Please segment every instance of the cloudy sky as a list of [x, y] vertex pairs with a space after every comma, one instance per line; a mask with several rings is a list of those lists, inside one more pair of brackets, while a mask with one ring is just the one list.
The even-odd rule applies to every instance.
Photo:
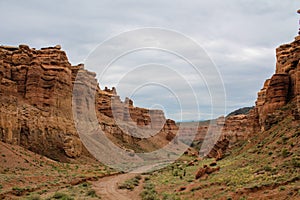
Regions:
[[[298, 17], [296, 13], [300, 6], [298, 1], [294, 0], [218, 0], [192, 0], [188, 1], [170, 0], [163, 1], [99, 0], [78, 1], [74, 0], [28, 0], [24, 1], [10, 0], [0, 0], [1, 13], [0, 45], [12, 45], [27, 44], [33, 47], [38, 48], [60, 44], [67, 53], [72, 64], [87, 63], [89, 69], [97, 72], [101, 88], [116, 86], [122, 98], [129, 96], [134, 99], [135, 106], [164, 109], [168, 117], [177, 120], [190, 120], [205, 119], [228, 112], [241, 107], [254, 105], [257, 92], [262, 86], [265, 79], [271, 76], [275, 69], [275, 48], [281, 44], [289, 42], [298, 34]], [[103, 76], [104, 66], [97, 65], [98, 61], [92, 66], [90, 61], [100, 53], [100, 57], [107, 52], [103, 51], [103, 43], [111, 49], [126, 49], [134, 43], [144, 45], [144, 49], [126, 54], [113, 62]], [[124, 40], [111, 40], [121, 35], [145, 27], [154, 27], [172, 31], [167, 34], [160, 32], [158, 38], [153, 37], [152, 44], [140, 40], [143, 32], [132, 34]], [[203, 50], [200, 64], [213, 70], [204, 69], [202, 78], [194, 72], [190, 62], [169, 52], [183, 50], [184, 57], [190, 57], [193, 63], [196, 59], [194, 53]], [[146, 48], [156, 43], [161, 43], [172, 40], [171, 44], [165, 45], [162, 51]], [[187, 37], [199, 45], [198, 50], [188, 45]], [[219, 102], [213, 112], [211, 106], [215, 98]], [[226, 107], [225, 111], [219, 107], [223, 102]], [[180, 37], [173, 36], [174, 30]], [[223, 93], [222, 81], [226, 92]], [[207, 59], [206, 54], [211, 60]]]

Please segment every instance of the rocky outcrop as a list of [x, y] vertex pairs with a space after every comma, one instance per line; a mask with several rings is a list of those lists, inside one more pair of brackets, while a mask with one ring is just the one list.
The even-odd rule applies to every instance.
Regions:
[[206, 176], [208, 176], [208, 175], [220, 170], [220, 167], [219, 166], [214, 168], [210, 167], [206, 165], [204, 165], [204, 166], [198, 169], [196, 173], [195, 178], [196, 180]]
[[[226, 150], [236, 143], [238, 141], [242, 140], [246, 140], [252, 133], [256, 131], [257, 122], [255, 110], [251, 109], [247, 114], [241, 114], [231, 115], [227, 117], [220, 117], [217, 119], [210, 121], [201, 122], [197, 123], [198, 126], [192, 125], [187, 125], [190, 123], [179, 123], [179, 127], [184, 124], [183, 128], [181, 127], [183, 134], [183, 142], [187, 143], [191, 143], [193, 147], [200, 150], [201, 148], [200, 155], [207, 155], [209, 157], [221, 159], [224, 155]], [[214, 135], [214, 134], [218, 133], [218, 140], [212, 140], [214, 144], [207, 146], [212, 149], [208, 152], [207, 148], [202, 147], [204, 140], [210, 140], [210, 135]], [[194, 141], [185, 140], [185, 138], [191, 138], [195, 134]]]
[[[61, 160], [67, 157], [76, 158], [82, 155], [89, 155], [82, 144], [76, 129], [73, 118], [72, 105], [72, 95], [77, 94], [81, 95], [82, 90], [73, 91], [73, 86], [78, 74], [82, 75], [79, 83], [84, 87], [88, 87], [91, 91], [95, 91], [95, 94], [85, 94], [85, 101], [77, 104], [77, 114], [85, 114], [88, 105], [94, 104], [96, 109], [96, 113], [100, 126], [108, 136], [114, 140], [121, 146], [138, 146], [140, 151], [147, 150], [151, 150], [156, 146], [164, 145], [174, 138], [176, 133], [177, 127], [174, 121], [165, 119], [163, 111], [157, 110], [150, 110], [133, 106], [133, 101], [127, 98], [123, 103], [118, 95], [115, 88], [101, 90], [95, 78], [96, 74], [85, 70], [83, 65], [73, 66], [69, 63], [66, 54], [59, 45], [54, 47], [44, 48], [38, 50], [32, 49], [25, 45], [21, 45], [18, 47], [0, 46], [0, 100], [1, 106], [0, 111], [0, 140], [9, 143], [17, 144], [36, 152], [55, 159]], [[158, 128], [158, 134], [148, 139], [141, 139], [125, 134], [123, 129], [120, 129], [116, 123], [116, 119], [125, 122], [129, 122], [138, 127], [146, 127], [149, 129]], [[82, 99], [75, 97], [75, 101], [81, 101]], [[146, 144], [153, 147], [148, 149]], [[85, 116], [87, 120], [91, 116]], [[156, 139], [160, 141], [155, 143]]]
[[[137, 152], [152, 151], [165, 145], [171, 141], [178, 142], [176, 135], [179, 128], [173, 120], [166, 119], [162, 111], [135, 107], [133, 101], [127, 97], [123, 102], [118, 95], [116, 89], [100, 88], [97, 82], [95, 73], [85, 70], [83, 65], [73, 66], [69, 63], [65, 52], [58, 46], [39, 49], [41, 50], [32, 49], [25, 45], [21, 45], [18, 47], [0, 46], [0, 140], [9, 143], [20, 145], [38, 153], [57, 159], [62, 159], [66, 157], [76, 158], [82, 155], [89, 155], [87, 151], [82, 144], [76, 129], [72, 109], [72, 96], [76, 102], [76, 110], [78, 115], [85, 115], [93, 108], [100, 127], [111, 141], [123, 148]], [[255, 107], [246, 114], [236, 114], [214, 120], [210, 125], [210, 121], [188, 125], [179, 124], [183, 135], [179, 138], [184, 142], [200, 147], [205, 137], [210, 135], [214, 132], [221, 130], [221, 137], [208, 155], [212, 157], [222, 157], [226, 148], [237, 141], [247, 139], [250, 135], [270, 128], [282, 114], [284, 106], [293, 105], [289, 109], [296, 120], [300, 120], [300, 35], [291, 43], [280, 46], [276, 51], [277, 62], [275, 74], [269, 79], [265, 81], [263, 88], [259, 91]], [[73, 87], [78, 76], [82, 77], [77, 84], [82, 86], [73, 91]], [[90, 121], [93, 116], [86, 115], [84, 120]], [[193, 141], [185, 141], [185, 135], [188, 140], [196, 133]], [[85, 99], [77, 98], [84, 95]]]
[[[300, 35], [292, 43], [288, 44], [282, 45], [276, 49], [276, 58], [277, 58], [275, 74], [271, 78], [266, 80], [262, 89], [258, 92], [258, 96], [256, 102], [256, 106], [247, 114], [234, 115], [226, 117], [224, 125], [222, 128], [222, 135], [217, 143], [209, 154], [210, 157], [217, 157], [223, 153], [228, 139], [230, 148], [230, 146], [240, 140], [245, 140], [253, 135], [265, 130], [267, 130], [273, 125], [277, 123], [281, 120], [289, 113], [293, 115], [295, 120], [299, 120], [300, 96]], [[202, 135], [202, 137], [197, 138], [203, 138], [203, 132], [197, 134]]]
[[61, 51], [59, 46], [39, 50], [31, 49], [25, 45], [20, 45], [18, 48], [14, 47], [1, 46], [0, 51], [1, 94], [0, 135], [0, 139], [7, 142], [23, 146], [38, 153], [46, 155], [55, 159], [60, 159], [63, 153], [70, 157], [78, 157], [82, 152], [82, 147], [72, 121], [71, 98], [72, 91], [71, 66], [67, 59], [65, 52]]
[[[300, 35], [292, 43], [288, 44], [282, 45], [276, 49], [276, 58], [277, 58], [275, 74], [271, 78], [266, 80], [262, 88], [258, 93], [255, 107], [247, 114], [234, 115], [226, 117], [224, 125], [222, 128], [222, 135], [217, 143], [208, 155], [211, 157], [217, 157], [224, 153], [225, 148], [228, 140], [228, 146], [240, 140], [245, 140], [253, 135], [265, 130], [267, 130], [273, 125], [277, 123], [281, 120], [289, 113], [293, 115], [295, 120], [299, 120], [300, 102]], [[203, 129], [207, 131], [208, 127], [207, 125], [199, 128], [197, 139], [201, 141], [206, 133]]]
[[296, 116], [299, 111], [298, 108], [300, 108], [300, 66], [299, 62], [300, 58], [300, 36], [295, 38], [295, 41], [289, 44], [282, 45], [276, 49], [276, 58], [277, 56], [276, 70], [275, 74], [270, 79], [266, 80], [264, 86], [258, 94], [258, 97], [256, 103], [256, 110], [259, 121], [259, 125], [261, 130], [265, 130], [269, 129], [271, 125], [269, 122], [272, 117], [272, 113], [278, 109], [281, 108], [290, 102], [294, 102], [297, 108], [295, 114]]

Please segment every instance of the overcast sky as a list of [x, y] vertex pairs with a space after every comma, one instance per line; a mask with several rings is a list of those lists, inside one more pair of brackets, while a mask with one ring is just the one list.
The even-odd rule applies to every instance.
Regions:
[[[193, 0], [187, 1], [169, 0], [163, 1], [95, 0], [86, 1], [68, 0], [28, 0], [24, 1], [10, 0], [0, 0], [1, 16], [0, 41], [0, 45], [12, 45], [27, 44], [31, 47], [38, 48], [60, 44], [67, 53], [70, 61], [73, 65], [86, 62], [86, 58], [97, 49], [102, 42], [124, 32], [145, 27], [157, 27], [176, 31], [197, 42], [206, 52], [219, 71], [226, 90], [226, 113], [241, 107], [254, 105], [258, 91], [262, 87], [264, 80], [272, 75], [275, 69], [275, 48], [284, 43], [291, 42], [297, 34], [299, 17], [296, 12], [300, 5], [297, 0], [218, 0]], [[208, 90], [204, 87], [207, 80], [195, 77], [188, 64], [177, 59], [168, 52], [145, 50], [126, 56], [114, 63], [104, 78], [99, 78], [100, 88], [116, 86], [122, 98], [129, 96], [133, 99], [136, 106], [143, 107], [164, 109], [168, 117], [177, 120], [189, 120], [206, 119], [212, 117]], [[187, 106], [180, 109], [182, 105], [192, 105], [193, 94], [188, 92], [193, 88], [198, 100], [198, 110], [191, 106]], [[174, 46], [185, 48], [181, 41], [174, 39]], [[97, 69], [102, 66], [88, 67], [98, 73]], [[222, 110], [216, 110], [215, 115], [224, 114]], [[148, 80], [144, 84], [145, 77], [156, 77]], [[185, 51], [193, 53], [192, 49]], [[125, 45], [121, 41], [118, 45]], [[141, 65], [145, 68], [136, 68]], [[197, 116], [200, 109], [201, 115]], [[218, 88], [214, 92], [219, 93]], [[177, 96], [181, 97], [178, 102]], [[156, 83], [147, 84], [152, 81]], [[183, 84], [180, 79], [184, 79]], [[118, 84], [123, 81], [123, 85]], [[175, 87], [170, 89], [170, 85]]]

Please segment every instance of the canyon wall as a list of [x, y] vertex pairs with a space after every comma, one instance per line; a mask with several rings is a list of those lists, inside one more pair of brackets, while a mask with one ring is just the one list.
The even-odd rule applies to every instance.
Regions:
[[281, 109], [289, 103], [293, 103], [293, 106], [288, 110], [292, 110], [294, 116], [298, 118], [299, 114], [300, 102], [300, 62], [299, 64], [300, 56], [300, 37], [298, 35], [292, 43], [288, 44], [282, 45], [276, 49], [276, 56], [277, 60], [276, 65], [276, 71], [274, 75], [269, 79], [265, 81], [263, 88], [258, 92], [258, 96], [255, 109], [259, 120], [259, 126], [261, 130], [266, 130], [270, 128], [274, 122], [272, 114], [277, 110]]
[[[41, 50], [32, 49], [25, 45], [17, 47], [0, 46], [0, 140], [8, 143], [17, 144], [36, 152], [55, 159], [61, 160], [67, 157], [72, 158], [90, 155], [83, 145], [79, 137], [73, 117], [72, 97], [76, 104], [77, 114], [84, 115], [94, 109], [98, 121], [97, 124], [111, 141], [122, 148], [139, 152], [152, 151], [162, 147], [174, 139], [179, 128], [173, 120], [166, 119], [162, 111], [135, 107], [132, 100], [127, 97], [123, 102], [118, 95], [116, 89], [100, 88], [97, 82], [95, 73], [87, 71], [83, 65], [73, 66], [69, 63], [65, 52], [58, 46], [39, 49]], [[218, 143], [212, 150], [211, 156], [216, 156], [219, 149], [224, 149], [240, 140], [245, 140], [252, 135], [268, 129], [281, 117], [285, 117], [283, 113], [290, 112], [296, 120], [300, 119], [299, 111], [300, 107], [300, 35], [292, 43], [283, 45], [276, 49], [277, 62], [275, 74], [263, 84], [263, 88], [259, 91], [255, 107], [247, 114], [234, 115], [217, 119], [213, 126], [209, 126], [209, 122], [205, 123], [200, 123], [196, 130], [194, 125], [190, 128], [184, 124], [182, 131], [187, 137], [197, 131], [194, 144], [200, 144], [206, 135], [221, 129], [222, 133]], [[74, 90], [78, 75], [82, 76], [78, 83], [81, 87]], [[90, 121], [92, 116], [87, 115], [85, 120]]]
[[[174, 138], [177, 128], [174, 121], [165, 119], [163, 111], [157, 110], [150, 110], [133, 106], [133, 101], [127, 98], [123, 103], [114, 88], [101, 90], [97, 83], [96, 74], [85, 70], [83, 65], [73, 66], [69, 63], [66, 54], [59, 45], [54, 47], [44, 48], [38, 50], [30, 48], [24, 44], [18, 47], [0, 46], [0, 101], [1, 105], [0, 112], [0, 140], [9, 143], [20, 145], [33, 151], [55, 159], [62, 160], [66, 158], [76, 158], [82, 155], [90, 156], [86, 149], [82, 144], [76, 129], [73, 118], [72, 105], [72, 96], [74, 92], [80, 96], [82, 91], [73, 91], [74, 83], [78, 74], [83, 74], [85, 78], [81, 79], [81, 84], [97, 92], [94, 94], [86, 94], [86, 102], [81, 102], [82, 109], [78, 107], [77, 111], [84, 110], [87, 104], [94, 104], [96, 109], [96, 114], [99, 121], [99, 125], [108, 136], [120, 146], [134, 147], [141, 151], [150, 151], [159, 146], [164, 145]], [[115, 117], [122, 121], [130, 122], [133, 127], [161, 128], [156, 136], [147, 139], [136, 138], [123, 132], [116, 124]], [[114, 102], [116, 112], [112, 114], [112, 102]]]
[[[295, 121], [300, 119], [300, 61], [300, 36], [297, 36], [293, 42], [279, 46], [276, 50], [276, 58], [277, 58], [275, 74], [271, 78], [266, 80], [262, 88], [258, 93], [255, 107], [247, 114], [240, 114], [228, 116], [226, 118], [222, 117], [216, 119], [217, 123], [213, 123], [214, 125], [210, 127], [209, 122], [200, 122], [197, 130], [185, 128], [185, 134], [189, 135], [194, 131], [198, 132], [192, 145], [198, 146], [201, 145], [206, 135], [209, 134], [209, 126], [212, 132], [221, 130], [221, 135], [217, 143], [209, 154], [210, 157], [215, 157], [224, 152], [226, 148], [241, 140], [246, 140], [252, 136], [268, 129], [289, 114], [293, 116]], [[224, 123], [218, 123], [218, 121], [224, 121]]]
[[293, 116], [294, 120], [300, 120], [299, 110], [300, 112], [300, 40], [300, 36], [297, 36], [293, 42], [279, 46], [276, 50], [276, 68], [275, 72], [270, 79], [267, 79], [263, 85], [263, 88], [258, 92], [255, 107], [246, 115], [242, 115], [230, 116], [226, 118], [225, 123], [220, 141], [221, 141], [225, 138], [229, 140], [233, 144], [237, 141], [246, 139], [262, 131], [270, 129], [272, 125], [276, 124], [285, 117], [289, 115]]

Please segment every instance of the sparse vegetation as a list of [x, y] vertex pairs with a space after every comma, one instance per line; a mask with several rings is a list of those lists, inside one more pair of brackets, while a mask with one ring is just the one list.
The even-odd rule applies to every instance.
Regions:
[[162, 200], [180, 200], [180, 197], [178, 197], [174, 194], [169, 194], [166, 193], [162, 194]]
[[267, 165], [267, 166], [264, 167], [264, 169], [267, 173], [268, 172], [272, 171], [272, 168], [271, 167]]
[[94, 189], [90, 189], [89, 192], [88, 190], [86, 195], [92, 197], [97, 197], [96, 191]]
[[298, 157], [298, 159], [296, 158], [292, 158], [291, 163], [292, 166], [298, 168], [300, 168], [300, 162]]
[[14, 187], [13, 186], [12, 191], [16, 194], [14, 195], [21, 196], [22, 195], [25, 189], [26, 188]]
[[[1, 178], [0, 179], [0, 196], [8, 191], [12, 195], [17, 196], [21, 199], [27, 200], [42, 199], [95, 199], [100, 199], [93, 190], [91, 184], [87, 181], [82, 182], [82, 180], [95, 180], [99, 177], [108, 175], [103, 165], [95, 161], [90, 164], [85, 163], [69, 164], [52, 161], [38, 154], [35, 154], [27, 150], [20, 147], [14, 147], [15, 149], [16, 156], [8, 160], [7, 152], [3, 151], [1, 152], [0, 156], [2, 163], [0, 167]], [[1, 189], [6, 185], [15, 185], [14, 187]], [[29, 181], [23, 177], [32, 177]], [[11, 167], [12, 163], [16, 165], [15, 167]], [[66, 194], [62, 197], [59, 197], [61, 194]], [[58, 194], [54, 195], [55, 190]], [[7, 163], [2, 161], [7, 160]]]
[[290, 153], [287, 149], [283, 149], [282, 151], [282, 155], [284, 158], [289, 156], [290, 154]]
[[[173, 194], [176, 198], [187, 199], [200, 199], [196, 196], [203, 195], [210, 199], [247, 199], [247, 196], [242, 194], [241, 191], [253, 191], [253, 194], [257, 193], [263, 196], [273, 195], [268, 189], [272, 188], [283, 195], [287, 195], [291, 196], [296, 195], [300, 196], [297, 192], [299, 188], [294, 193], [293, 185], [299, 185], [300, 163], [299, 159], [300, 151], [296, 146], [299, 143], [296, 137], [289, 137], [296, 134], [292, 132], [297, 132], [297, 128], [292, 126], [289, 117], [279, 122], [268, 131], [255, 135], [252, 139], [250, 144], [246, 142], [240, 142], [240, 145], [232, 149], [230, 155], [217, 162], [221, 172], [209, 175], [207, 178], [194, 182], [194, 176], [196, 171], [200, 166], [207, 165], [213, 161], [209, 159], [200, 160], [196, 166], [185, 166], [181, 157], [177, 162], [167, 168], [162, 170], [158, 173], [153, 173], [150, 177], [149, 182], [155, 186], [156, 196], [161, 199], [166, 198]], [[184, 166], [181, 168], [186, 170], [186, 175], [180, 179], [181, 170], [177, 166]], [[234, 197], [227, 197], [229, 193], [234, 193]], [[189, 188], [182, 191], [181, 188]], [[291, 146], [292, 143], [296, 145]]]
[[144, 189], [142, 193], [141, 194], [142, 200], [159, 200], [157, 193], [153, 184], [151, 183], [146, 183], [144, 187]]
[[51, 200], [54, 199], [67, 200], [74, 200], [74, 198], [69, 196], [70, 195], [60, 192], [56, 192], [52, 197], [47, 200]]
[[27, 200], [41, 200], [41, 198], [39, 194], [31, 194], [30, 196], [25, 199]]
[[138, 186], [140, 181], [142, 177], [139, 175], [138, 175], [133, 178], [125, 181], [125, 182], [118, 186], [119, 189], [125, 189], [132, 190], [137, 186]]

